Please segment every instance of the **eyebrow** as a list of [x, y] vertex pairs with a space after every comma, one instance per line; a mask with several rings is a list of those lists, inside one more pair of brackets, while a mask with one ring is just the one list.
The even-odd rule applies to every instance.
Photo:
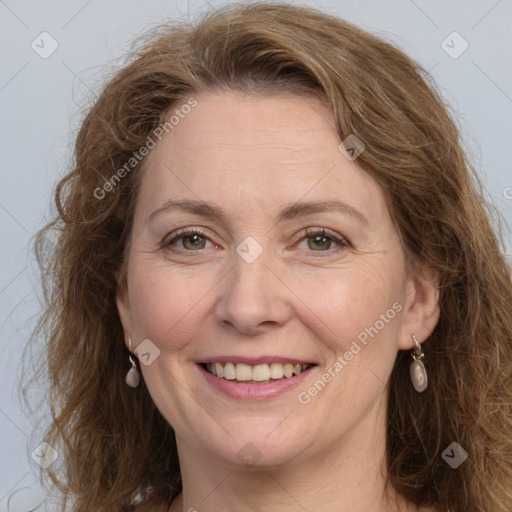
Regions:
[[349, 205], [339, 200], [332, 200], [328, 201], [322, 201], [300, 202], [295, 203], [283, 209], [280, 213], [278, 217], [279, 222], [293, 219], [299, 216], [311, 215], [311, 214], [328, 212], [339, 213], [353, 218], [362, 224], [368, 225], [370, 223], [367, 219], [360, 211]]
[[152, 220], [154, 216], [164, 211], [174, 208], [179, 208], [187, 212], [204, 217], [213, 218], [222, 221], [224, 220], [224, 215], [221, 209], [215, 206], [196, 200], [182, 200], [178, 201], [171, 199], [167, 201], [160, 207], [149, 215], [148, 221]]
[[[278, 223], [299, 217], [319, 213], [323, 213], [327, 212], [340, 213], [350, 217], [362, 224], [368, 225], [369, 221], [360, 211], [349, 205], [339, 200], [298, 202], [285, 207], [278, 215]], [[203, 217], [216, 219], [224, 223], [226, 222], [225, 213], [218, 207], [201, 201], [193, 200], [176, 200], [170, 199], [164, 203], [161, 207], [151, 213], [148, 218], [149, 221], [161, 212], [174, 208], [179, 208], [189, 213]]]

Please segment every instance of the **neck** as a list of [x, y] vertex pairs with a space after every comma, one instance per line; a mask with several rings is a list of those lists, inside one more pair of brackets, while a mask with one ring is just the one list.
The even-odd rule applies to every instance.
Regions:
[[235, 467], [220, 460], [218, 456], [206, 454], [178, 439], [183, 486], [183, 491], [170, 508], [170, 512], [216, 512], [220, 510], [236, 510], [240, 512], [285, 512], [311, 510], [321, 510], [325, 512], [418, 512], [417, 506], [407, 502], [392, 489], [386, 486], [385, 445], [385, 427], [379, 428], [374, 425], [361, 425], [345, 438], [324, 446], [323, 450], [304, 454], [290, 462], [279, 466], [258, 468]]

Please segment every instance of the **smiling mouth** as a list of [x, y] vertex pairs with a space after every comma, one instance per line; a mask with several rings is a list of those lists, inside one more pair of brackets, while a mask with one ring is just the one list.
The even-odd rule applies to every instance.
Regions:
[[236, 363], [229, 362], [221, 363], [218, 362], [214, 363], [204, 363], [200, 365], [210, 374], [222, 379], [249, 384], [265, 384], [284, 379], [289, 379], [306, 371], [316, 365], [310, 364], [304, 364], [282, 363], [260, 364], [253, 366], [243, 363]]

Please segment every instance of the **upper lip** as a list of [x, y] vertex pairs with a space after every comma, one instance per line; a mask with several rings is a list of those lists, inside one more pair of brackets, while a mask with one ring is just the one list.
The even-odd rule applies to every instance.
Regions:
[[200, 364], [217, 363], [223, 363], [230, 362], [235, 364], [239, 363], [254, 366], [264, 364], [280, 363], [284, 364], [288, 363], [305, 365], [306, 364], [313, 365], [317, 364], [309, 360], [273, 355], [264, 355], [256, 357], [223, 355], [219, 356], [209, 357], [196, 361]]

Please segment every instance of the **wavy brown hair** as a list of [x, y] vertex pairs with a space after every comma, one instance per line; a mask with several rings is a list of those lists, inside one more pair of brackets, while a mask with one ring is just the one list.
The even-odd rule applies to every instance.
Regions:
[[[307, 8], [265, 3], [233, 7], [209, 13], [194, 24], [169, 24], [152, 31], [126, 65], [111, 78], [85, 118], [77, 135], [73, 169], [57, 184], [55, 198], [58, 216], [38, 234], [37, 249], [40, 256], [50, 232], [58, 234], [54, 253], [42, 270], [48, 299], [36, 335], [44, 335], [52, 421], [45, 440], [59, 449], [60, 459], [48, 469], [50, 477], [74, 512], [147, 510], [157, 505], [168, 506], [181, 490], [180, 471], [173, 430], [154, 405], [144, 383], [133, 391], [123, 382], [130, 364], [114, 296], [123, 274], [124, 262], [144, 159], [113, 184], [111, 177], [139, 151], [174, 108], [203, 91], [225, 89], [251, 94], [311, 94], [324, 99], [333, 111], [340, 140], [354, 133], [366, 146], [357, 163], [381, 186], [407, 255], [439, 274], [441, 316], [435, 331], [423, 344], [430, 384], [426, 392], [419, 396], [407, 382], [410, 358], [399, 352], [391, 377], [387, 432], [388, 483], [411, 502], [453, 512], [511, 512], [512, 503], [512, 283], [493, 224], [493, 213], [484, 199], [481, 186], [464, 153], [458, 131], [428, 75], [397, 48], [344, 21]], [[455, 471], [440, 457], [444, 449], [456, 440], [468, 453], [468, 459]]]

